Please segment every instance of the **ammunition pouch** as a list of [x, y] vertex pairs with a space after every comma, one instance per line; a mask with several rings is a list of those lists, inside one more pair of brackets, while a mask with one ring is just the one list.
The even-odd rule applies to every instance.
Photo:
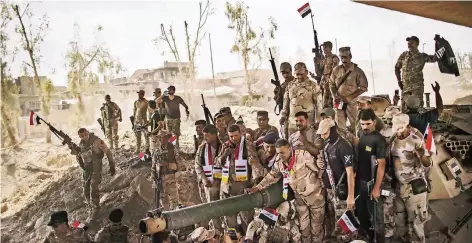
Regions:
[[341, 183], [336, 188], [336, 195], [340, 201], [341, 199], [342, 201], [347, 200], [348, 194], [348, 188], [347, 184]]
[[413, 195], [415, 195], [423, 193], [428, 191], [428, 187], [426, 182], [424, 178], [419, 178], [414, 180], [409, 183], [411, 186]]

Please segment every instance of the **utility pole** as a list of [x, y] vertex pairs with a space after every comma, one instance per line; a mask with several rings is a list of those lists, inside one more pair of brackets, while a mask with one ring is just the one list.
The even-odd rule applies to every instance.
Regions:
[[216, 98], [216, 94], [215, 79], [214, 70], [213, 57], [212, 53], [211, 36], [209, 32], [209, 37], [210, 51], [211, 59], [212, 75], [213, 83], [214, 95], [215, 100]]
[[337, 38], [335, 38], [335, 39], [335, 45], [336, 51], [336, 55], [340, 55], [338, 53]]
[[370, 54], [371, 70], [371, 74], [373, 85], [374, 95], [376, 94], [375, 87], [374, 71], [373, 67], [372, 56], [371, 49], [370, 40], [369, 42], [369, 50]]

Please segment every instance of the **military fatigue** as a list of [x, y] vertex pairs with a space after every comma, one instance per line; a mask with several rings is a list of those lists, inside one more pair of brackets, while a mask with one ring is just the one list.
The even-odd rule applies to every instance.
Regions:
[[[315, 158], [308, 152], [303, 144], [299, 140], [299, 131], [290, 136], [289, 140], [294, 150], [295, 162], [292, 169], [293, 173], [285, 171], [289, 163], [278, 157], [272, 169], [256, 187], [259, 189], [263, 189], [276, 182], [282, 177], [282, 173], [286, 173], [289, 179], [289, 186], [293, 189], [295, 196], [295, 203], [299, 218], [300, 228], [303, 242], [321, 242], [323, 239], [324, 201], [324, 195], [322, 187], [322, 181], [320, 178], [321, 169], [315, 165]], [[310, 143], [316, 143], [315, 140], [316, 131], [309, 129], [306, 136]]]
[[405, 242], [425, 242], [424, 224], [429, 219], [427, 195], [427, 191], [414, 195], [412, 189], [410, 182], [419, 179], [423, 179], [426, 184], [425, 171], [425, 167], [423, 167], [420, 160], [415, 153], [415, 149], [422, 149], [424, 143], [422, 134], [416, 128], [411, 128], [410, 135], [406, 138], [402, 140], [394, 138], [391, 145], [391, 155], [393, 156], [395, 175], [399, 182], [396, 187], [395, 210], [396, 210], [395, 217], [396, 231], [399, 237]]
[[[145, 125], [147, 122], [148, 100], [144, 99], [135, 101], [134, 106], [133, 114], [135, 118], [135, 125]], [[136, 140], [137, 138], [136, 145], [136, 152], [140, 152], [142, 132], [136, 132]], [[149, 137], [145, 136], [145, 148], [149, 150]]]
[[[166, 117], [166, 122], [167, 130], [172, 133], [176, 135], [178, 137], [181, 135], [180, 130], [181, 119], [179, 118], [174, 118]], [[176, 146], [179, 147], [179, 139], [177, 139]]]
[[132, 231], [129, 227], [121, 223], [112, 223], [108, 225], [99, 230], [95, 237], [95, 242], [98, 243], [137, 243], [139, 242], [137, 237]]
[[177, 188], [178, 186], [175, 179], [175, 173], [177, 170], [176, 152], [173, 144], [166, 140], [164, 141], [162, 140], [169, 136], [167, 131], [160, 131], [158, 134], [153, 136], [153, 140], [156, 141], [152, 153], [152, 157], [151, 176], [153, 177], [153, 181], [155, 181], [155, 177], [160, 174], [163, 182], [161, 195], [166, 195], [161, 197], [162, 203], [165, 209], [170, 210], [174, 209], [179, 203], [179, 198]]
[[316, 111], [316, 117], [319, 118], [319, 114], [322, 109], [322, 99], [321, 90], [319, 86], [314, 82], [310, 80], [302, 81], [296, 79], [288, 85], [285, 93], [284, 100], [284, 107], [282, 112], [282, 116], [288, 121], [288, 135], [290, 135], [296, 131], [297, 129], [295, 125], [295, 114], [300, 111], [307, 112], [308, 116], [309, 124], [315, 123], [315, 109]]
[[323, 73], [321, 79], [321, 87], [322, 85], [324, 91], [323, 94], [323, 107], [333, 107], [333, 98], [331, 94], [330, 87], [330, 81], [329, 83], [330, 76], [334, 68], [338, 65], [340, 60], [339, 59], [335, 54], [329, 54], [331, 55], [326, 55], [325, 58], [321, 64], [321, 66], [323, 69]]
[[67, 231], [63, 234], [58, 234], [54, 232], [56, 231], [51, 231], [43, 242], [44, 243], [91, 243], [93, 242], [90, 237], [83, 229], [79, 228], [75, 228], [69, 227]]
[[[333, 97], [339, 97], [343, 98], [351, 95], [355, 92], [359, 90], [366, 92], [368, 88], [368, 82], [363, 70], [353, 63], [353, 66], [347, 71], [342, 64], [333, 69], [330, 79], [330, 89]], [[336, 114], [335, 119], [339, 127], [343, 129], [346, 128], [346, 123], [348, 119], [351, 126], [351, 131], [355, 132], [355, 122], [358, 114], [357, 103], [357, 97], [347, 103], [346, 108], [342, 110], [336, 109]], [[349, 71], [350, 71], [349, 75], [345, 76]], [[342, 82], [344, 78], [344, 82]]]
[[[285, 82], [281, 84], [280, 94], [284, 100], [285, 97], [285, 94], [287, 90], [287, 86], [292, 82], [289, 82], [285, 81]], [[283, 125], [283, 130], [285, 131], [281, 131], [285, 138], [288, 138], [289, 134], [288, 133], [288, 118], [285, 123]], [[283, 110], [283, 107], [282, 108]]]
[[103, 119], [107, 137], [111, 148], [115, 147], [118, 148], [118, 138], [119, 140], [118, 131], [118, 121], [121, 117], [121, 110], [118, 105], [114, 102], [104, 103], [102, 114], [102, 119]]
[[338, 126], [336, 126], [336, 130], [339, 136], [341, 137], [348, 142], [351, 146], [355, 148], [355, 144], [356, 136], [348, 130], [347, 129], [343, 129]]
[[[385, 197], [383, 206], [384, 210], [385, 236], [386, 238], [390, 238], [394, 236], [395, 226], [395, 214], [394, 201], [395, 197]], [[392, 187], [392, 175], [390, 171], [386, 171], [382, 185], [382, 189], [392, 192], [396, 191]], [[388, 146], [390, 146], [390, 139], [393, 134], [391, 126], [387, 125], [379, 132], [385, 137]], [[390, 151], [388, 149], [387, 152], [386, 158], [389, 158]], [[390, 164], [390, 161], [387, 161], [387, 164]], [[390, 166], [386, 166], [391, 170]]]
[[225, 143], [229, 141], [229, 136], [227, 132], [226, 133], [226, 129], [223, 129], [225, 130], [220, 132], [220, 130], [218, 130], [218, 139], [219, 139], [221, 143]]
[[259, 159], [260, 164], [258, 162], [257, 166], [253, 166], [253, 178], [265, 177], [266, 174], [269, 173], [272, 167], [275, 162], [276, 158], [277, 155], [275, 154], [272, 156], [268, 156], [264, 150], [265, 149], [260, 149], [256, 151]]
[[[201, 144], [198, 148], [195, 158], [194, 167], [195, 165], [195, 172], [197, 175], [201, 198], [202, 202], [206, 203], [219, 200], [220, 198], [221, 174], [221, 168], [214, 168], [215, 160], [220, 148], [221, 148], [221, 143], [218, 141], [216, 149], [213, 147], [206, 143]], [[213, 228], [220, 229], [222, 224], [219, 218], [215, 218], [211, 220]], [[205, 186], [209, 182], [213, 183], [210, 188]], [[211, 160], [211, 165], [209, 163]]]
[[84, 164], [83, 173], [84, 184], [83, 185], [83, 190], [85, 198], [92, 210], [96, 210], [99, 206], [99, 186], [101, 182], [101, 174], [103, 165], [102, 161], [104, 154], [100, 149], [95, 148], [95, 144], [99, 138], [92, 133], [89, 133], [89, 138], [86, 142], [82, 141], [78, 144], [81, 150], [79, 156], [81, 156], [82, 160]]
[[[222, 149], [217, 158], [216, 161], [215, 167], [223, 168], [222, 179], [220, 190], [221, 199], [227, 198], [244, 194], [244, 190], [252, 186], [252, 164], [259, 163], [255, 149], [252, 143], [248, 142], [243, 135], [241, 138], [243, 142], [242, 157], [241, 164], [246, 164], [240, 166], [246, 166], [246, 178], [240, 177], [238, 179], [236, 168], [236, 161], [240, 161], [236, 156], [236, 147], [240, 148], [240, 144], [233, 146], [229, 141], [222, 145]], [[240, 212], [240, 216], [243, 224], [243, 228], [247, 228], [247, 226], [252, 219], [253, 211]], [[232, 215], [230, 216], [225, 216], [226, 225], [230, 228], [235, 228], [237, 225], [237, 215]], [[225, 149], [229, 150], [229, 155], [225, 154]], [[226, 176], [226, 180], [225, 177], [225, 170], [227, 171]], [[237, 150], [241, 153], [241, 148]]]
[[[261, 219], [256, 216], [252, 222], [248, 225], [248, 229], [246, 233], [245, 239], [255, 241], [257, 238], [259, 243], [285, 243], [289, 242], [296, 243], [301, 243], [301, 234], [299, 228], [295, 220], [290, 220], [287, 224], [282, 225], [278, 222], [274, 227], [270, 227]], [[271, 238], [271, 235], [275, 233], [274, 231], [281, 232], [285, 235], [286, 233], [286, 237], [274, 237], [274, 234]]]
[[336, 237], [337, 242], [350, 242], [356, 239], [358, 233], [356, 232], [349, 234], [346, 233], [342, 230], [337, 222], [341, 217], [347, 210], [347, 205], [345, 200], [341, 200], [335, 201], [336, 195], [332, 189], [327, 189], [327, 197], [326, 202], [327, 204], [328, 214], [326, 217], [326, 235], [329, 236]]
[[[420, 99], [421, 103], [420, 107], [424, 106], [423, 98], [424, 88], [423, 68], [424, 68], [426, 62], [431, 63], [436, 62], [436, 59], [434, 55], [429, 55], [425, 53], [405, 51], [399, 57], [395, 66], [395, 71], [398, 80], [400, 77], [400, 70], [401, 72], [401, 79], [403, 84], [402, 97], [405, 97], [405, 95], [415, 95]], [[404, 103], [402, 98], [402, 107], [404, 110]]]

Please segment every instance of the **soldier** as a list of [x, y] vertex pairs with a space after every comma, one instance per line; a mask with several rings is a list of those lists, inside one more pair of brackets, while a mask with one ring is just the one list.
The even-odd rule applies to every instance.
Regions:
[[215, 239], [216, 232], [213, 230], [207, 230], [203, 227], [200, 227], [196, 229], [189, 235], [190, 240], [195, 243], [215, 243], [219, 242]]
[[269, 174], [257, 185], [249, 191], [253, 193], [262, 190], [275, 183], [283, 176], [283, 197], [288, 199], [288, 191], [289, 187], [293, 189], [294, 193], [296, 209], [299, 217], [300, 231], [302, 235], [302, 242], [322, 242], [323, 238], [324, 204], [324, 200], [320, 170], [319, 166], [314, 164], [314, 157], [308, 152], [301, 147], [300, 142], [296, 141], [292, 149], [288, 141], [284, 139], [279, 139], [276, 143], [277, 159]]
[[[280, 71], [285, 81], [280, 85], [280, 89], [279, 87], [275, 87], [274, 92], [274, 99], [276, 102], [280, 99], [284, 99], [284, 96], [287, 89], [288, 84], [292, 82], [295, 78], [292, 73], [292, 68], [289, 62], [282, 62], [280, 66]], [[283, 127], [284, 131], [280, 131], [283, 133], [285, 137], [288, 137], [288, 131], [287, 120], [283, 125]]]
[[[399, 57], [395, 66], [395, 74], [397, 78], [398, 84], [402, 92], [402, 97], [409, 95], [413, 95], [418, 97], [420, 101], [420, 107], [423, 108], [423, 98], [424, 88], [423, 69], [426, 62], [432, 63], [437, 61], [436, 55], [429, 55], [425, 53], [420, 53], [418, 49], [419, 40], [416, 36], [412, 36], [405, 39], [408, 43], [408, 51], [403, 52]], [[402, 110], [406, 108], [402, 103]]]
[[295, 210], [294, 200], [286, 201], [280, 204], [277, 209], [263, 208], [249, 225], [246, 234], [245, 239], [247, 243], [251, 243], [255, 241], [260, 243], [264, 243], [268, 242], [275, 243], [279, 242], [282, 243], [290, 242], [297, 243], [301, 242], [301, 235], [295, 219], [296, 209]]
[[103, 163], [102, 160], [105, 154], [106, 155], [109, 163], [110, 173], [113, 177], [115, 173], [115, 162], [111, 152], [103, 141], [92, 133], [89, 133], [87, 129], [83, 128], [79, 128], [78, 133], [81, 140], [79, 144], [80, 151], [73, 151], [73, 154], [79, 155], [78, 157], [79, 163], [83, 170], [84, 185], [83, 186], [84, 195], [89, 207], [90, 213], [87, 222], [89, 222], [95, 218], [98, 211], [100, 198], [99, 193], [99, 186], [101, 182], [101, 175]]
[[280, 125], [284, 125], [288, 119], [288, 133], [290, 135], [296, 131], [295, 121], [294, 123], [295, 114], [301, 111], [308, 113], [309, 125], [315, 123], [315, 110], [318, 115], [316, 116], [319, 120], [319, 113], [322, 108], [322, 97], [320, 87], [308, 78], [308, 71], [305, 64], [300, 62], [295, 65], [295, 71], [297, 79], [287, 86], [287, 91], [285, 92], [284, 103], [284, 107], [280, 121]]
[[[144, 126], [147, 122], [148, 101], [144, 98], [145, 94], [145, 90], [141, 90], [137, 92], [139, 99], [134, 102], [133, 115], [135, 120], [134, 123], [134, 127], [138, 126], [139, 127]], [[141, 141], [142, 133], [144, 132], [139, 131], [135, 131], [136, 137], [136, 151], [134, 152], [138, 153], [141, 152]], [[149, 137], [145, 136], [145, 148], [148, 152], [149, 148]]]
[[220, 112], [216, 113], [214, 117], [215, 121], [215, 125], [218, 131], [218, 137], [222, 144], [223, 143], [228, 142], [229, 138], [227, 131], [227, 126], [226, 126], [224, 117]]
[[356, 103], [358, 96], [367, 91], [368, 87], [367, 79], [363, 71], [355, 63], [351, 62], [352, 56], [350, 49], [350, 47], [340, 47], [339, 52], [342, 64], [333, 69], [330, 79], [330, 87], [331, 93], [334, 99], [334, 107], [336, 110], [336, 123], [340, 128], [345, 129], [346, 127], [346, 122], [348, 119], [353, 133], [355, 130], [355, 121], [358, 113]]
[[256, 140], [264, 136], [269, 133], [279, 133], [278, 129], [276, 127], [269, 125], [269, 119], [268, 112], [266, 111], [257, 111], [257, 117], [258, 129], [257, 127], [254, 131], [255, 136], [254, 139]]
[[59, 212], [54, 212], [51, 216], [48, 226], [50, 226], [54, 229], [48, 235], [42, 243], [91, 243], [93, 242], [90, 237], [83, 228], [73, 228], [69, 226], [68, 221], [68, 215], [66, 211], [57, 211]]
[[195, 153], [196, 153], [198, 148], [202, 143], [204, 140], [204, 135], [203, 130], [206, 125], [207, 125], [205, 120], [197, 120], [194, 125], [195, 125], [196, 131], [196, 135], [194, 135], [194, 141]]
[[[229, 141], [223, 144], [223, 147], [216, 160], [216, 167], [223, 168], [222, 173], [222, 177], [220, 193], [222, 199], [240, 195], [243, 194], [245, 189], [251, 187], [252, 177], [252, 165], [259, 163], [255, 149], [252, 143], [248, 142], [245, 136], [243, 136], [238, 125], [234, 124], [228, 127]], [[225, 216], [226, 224], [229, 232], [234, 232], [237, 225], [237, 215], [232, 215], [230, 216]], [[252, 212], [240, 212], [240, 214], [244, 228], [253, 219], [251, 218]], [[243, 232], [238, 232], [242, 235]]]
[[428, 188], [425, 175], [425, 167], [431, 167], [431, 161], [424, 148], [423, 134], [409, 125], [409, 117], [405, 114], [399, 114], [394, 116], [392, 121], [393, 125], [392, 129], [395, 134], [391, 143], [391, 154], [393, 161], [396, 178], [399, 182], [395, 189], [396, 193], [395, 204], [396, 212], [395, 217], [396, 231], [403, 242], [425, 242], [424, 224], [430, 217], [428, 211], [428, 202], [427, 198]]
[[253, 173], [253, 178], [263, 178], [268, 173], [269, 173], [276, 160], [276, 153], [275, 144], [279, 137], [279, 133], [269, 133], [260, 139], [262, 143], [261, 148], [257, 150], [258, 157], [259, 155], [260, 166], [255, 166]]
[[174, 134], [177, 138], [176, 147], [179, 148], [179, 138], [181, 134], [180, 128], [181, 120], [180, 105], [184, 106], [186, 110], [187, 119], [189, 115], [189, 109], [187, 105], [181, 97], [175, 94], [176, 89], [175, 86], [169, 86], [168, 91], [168, 96], [161, 96], [162, 102], [165, 107], [166, 121], [166, 126], [168, 131]]
[[[222, 145], [217, 136], [217, 130], [215, 126], [210, 124], [203, 129], [204, 138], [204, 142], [199, 145], [195, 158], [195, 171], [198, 178], [198, 182], [201, 193], [202, 202], [207, 202], [216, 201], [220, 199], [220, 192], [222, 169], [221, 167], [216, 167], [216, 157], [220, 151]], [[212, 228], [221, 231], [221, 222], [219, 218], [212, 219]]]
[[352, 146], [345, 140], [337, 134], [334, 120], [330, 119], [326, 119], [320, 122], [317, 134], [321, 135], [325, 142], [324, 152], [319, 155], [318, 159], [323, 159], [325, 172], [323, 175], [323, 180], [326, 190], [327, 199], [326, 197], [328, 211], [327, 216], [326, 235], [336, 238], [338, 242], [349, 242], [354, 239], [353, 235], [348, 235], [342, 231], [336, 221], [345, 213], [346, 209], [350, 210], [354, 209], [355, 200], [354, 197], [354, 187], [355, 183], [353, 166], [354, 160], [354, 151]]
[[228, 128], [231, 125], [236, 123], [236, 121], [233, 116], [230, 107], [224, 107], [220, 109], [219, 112], [224, 118], [225, 123]]
[[[371, 97], [367, 96], [359, 96], [357, 100], [357, 104], [358, 114], [356, 121], [356, 130], [355, 135], [356, 133], [357, 137], [361, 129], [359, 116], [361, 111], [363, 110], [372, 109], [371, 102]], [[375, 129], [380, 132], [385, 126], [384, 122], [378, 117], [376, 115], [376, 125]]]
[[436, 102], [436, 108], [431, 110], [426, 111], [421, 113], [419, 112], [421, 101], [414, 95], [408, 95], [404, 98], [404, 102], [407, 109], [405, 113], [410, 117], [410, 125], [419, 130], [420, 132], [425, 133], [428, 123], [435, 123], [438, 119], [443, 110], [443, 103], [442, 98], [439, 91], [440, 87], [437, 81], [435, 86], [431, 85], [434, 92], [435, 92]]
[[[335, 125], [337, 134], [343, 138], [345, 140], [354, 148], [358, 141], [358, 138], [352, 134], [349, 130], [345, 129], [341, 129], [337, 124]], [[332, 108], [324, 108], [321, 112], [321, 116], [322, 120], [328, 119], [335, 120], [335, 110]]]
[[315, 57], [315, 64], [318, 64], [322, 71], [321, 84], [323, 91], [323, 108], [329, 107], [333, 107], [333, 102], [330, 89], [330, 84], [329, 82], [330, 76], [334, 68], [338, 65], [340, 60], [336, 55], [332, 53], [332, 49], [333, 45], [331, 41], [327, 41], [322, 44], [323, 52], [325, 56], [324, 60], [316, 59]]
[[122, 115], [120, 107], [114, 102], [111, 101], [111, 97], [107, 94], [105, 97], [105, 102], [101, 110], [102, 110], [102, 120], [104, 121], [104, 125], [106, 129], [106, 135], [109, 141], [109, 144], [111, 149], [116, 148], [118, 148], [118, 138], [119, 140], [118, 131], [118, 121], [121, 122], [122, 120]]
[[[360, 121], [362, 129], [357, 148], [358, 160], [357, 158], [356, 181], [355, 185], [356, 193], [360, 197], [356, 202], [356, 209], [360, 224], [359, 234], [363, 237], [368, 237], [371, 243], [374, 237], [373, 231], [371, 227], [375, 230], [377, 242], [381, 243], [385, 242], [384, 219], [384, 213], [381, 196], [380, 198], [381, 187], [386, 169], [386, 157], [387, 151], [386, 142], [382, 135], [375, 129], [375, 120], [376, 116], [372, 108], [361, 112], [360, 117]], [[376, 168], [372, 168], [372, 156], [375, 156], [377, 165]], [[372, 216], [376, 215], [375, 220]], [[375, 171], [374, 176], [372, 171]]]
[[98, 231], [95, 237], [95, 243], [107, 243], [111, 242], [116, 243], [138, 243], [138, 237], [133, 233], [132, 229], [122, 223], [123, 211], [120, 209], [113, 209], [109, 215], [109, 219], [110, 223]]
[[163, 182], [161, 195], [165, 195], [162, 200], [162, 204], [167, 210], [175, 208], [179, 203], [178, 192], [176, 187], [178, 186], [175, 182], [175, 174], [178, 168], [176, 157], [176, 151], [174, 146], [169, 140], [172, 134], [165, 130], [162, 130], [162, 121], [159, 127], [160, 131], [158, 133], [155, 138], [158, 142], [156, 147], [153, 152], [152, 158], [151, 175], [151, 181], [153, 181], [153, 188], [157, 188], [157, 179], [161, 177]]
[[237, 119], [236, 123], [240, 128], [241, 134], [246, 137], [248, 141], [253, 142], [254, 132], [252, 129], [246, 127], [244, 122], [241, 115], [240, 117], [239, 115], [238, 121]]

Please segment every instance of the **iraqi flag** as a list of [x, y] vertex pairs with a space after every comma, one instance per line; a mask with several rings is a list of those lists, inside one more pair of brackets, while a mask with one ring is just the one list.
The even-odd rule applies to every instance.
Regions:
[[425, 145], [425, 150], [426, 150], [433, 154], [437, 155], [437, 151], [434, 139], [432, 130], [429, 123], [428, 123], [427, 127], [424, 133]]
[[303, 18], [307, 16], [307, 15], [311, 13], [311, 9], [309, 3], [304, 4], [302, 7], [301, 6], [298, 10], [298, 11], [302, 17]]
[[88, 228], [89, 227], [77, 220], [75, 220], [72, 225], [74, 228], [79, 229], [87, 230]]
[[339, 224], [343, 231], [347, 233], [351, 233], [357, 231], [360, 225], [357, 219], [351, 210], [347, 210], [339, 219], [337, 222], [337, 224]]
[[146, 161], [148, 156], [145, 152], [141, 152], [138, 156], [138, 158], [142, 161]]
[[30, 125], [33, 125], [31, 126], [41, 124], [40, 122], [40, 118], [37, 114], [32, 111], [30, 113]]
[[173, 134], [169, 140], [168, 141], [172, 143], [174, 145], [176, 145], [177, 138], [176, 135]]

